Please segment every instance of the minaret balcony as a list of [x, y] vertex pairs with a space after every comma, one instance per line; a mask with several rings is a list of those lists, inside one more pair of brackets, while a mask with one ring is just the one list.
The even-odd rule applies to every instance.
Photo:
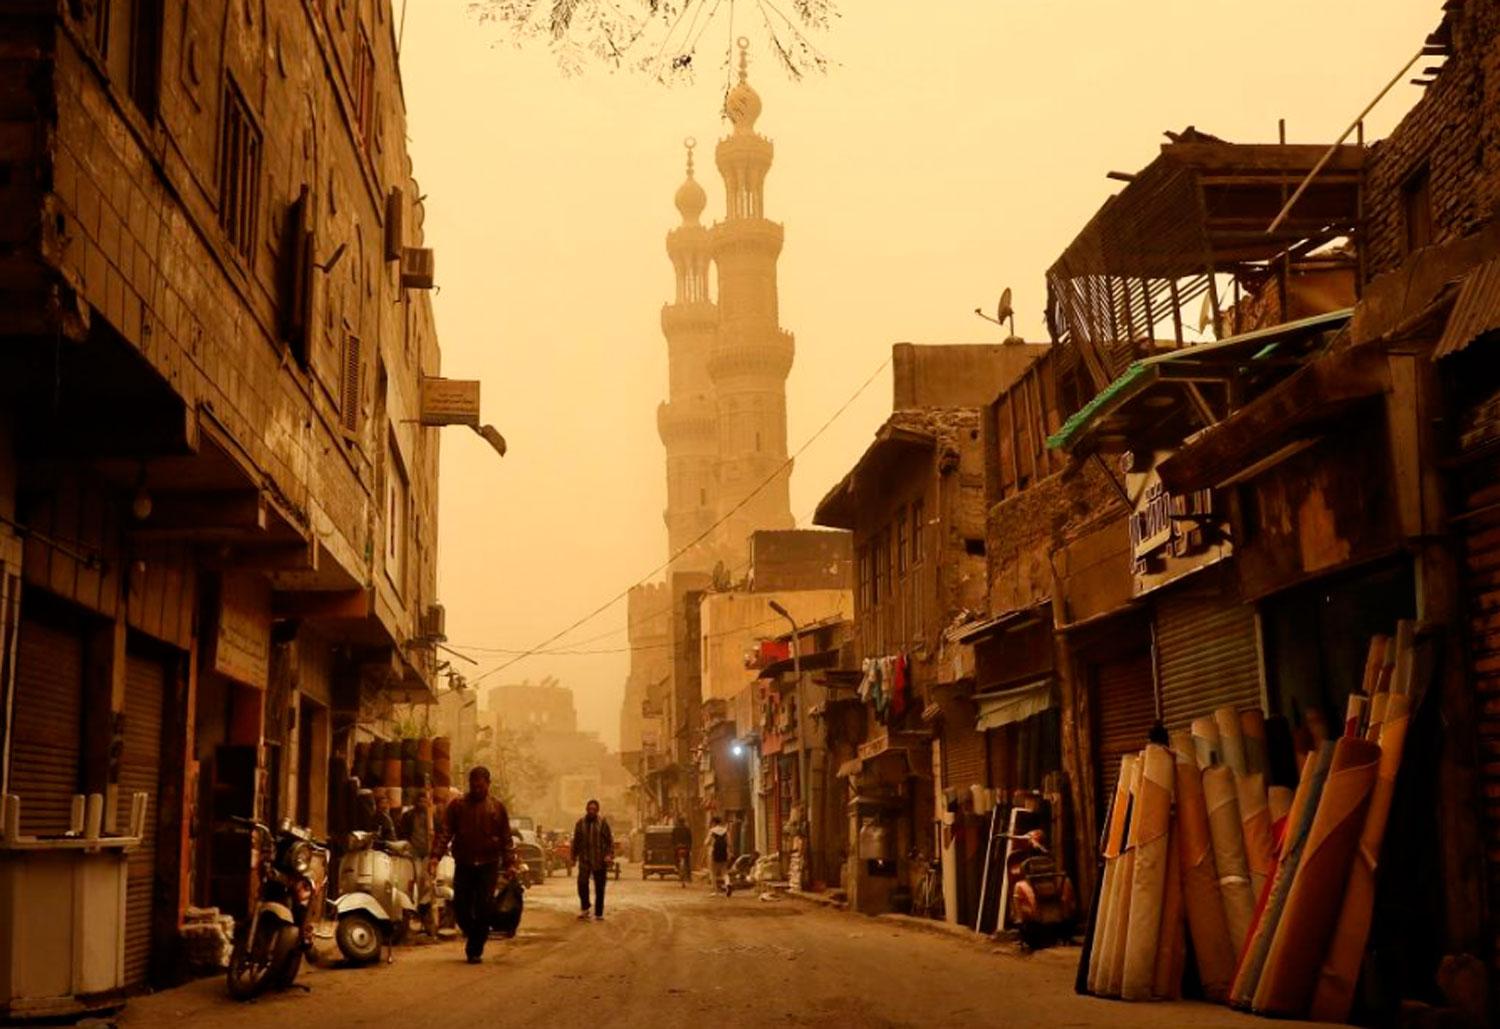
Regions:
[[718, 325], [718, 310], [715, 302], [704, 301], [665, 304], [662, 309], [661, 318], [661, 326], [664, 334], [670, 337], [680, 334], [695, 333], [713, 333]]
[[718, 341], [710, 350], [708, 368], [711, 378], [717, 381], [746, 377], [753, 377], [784, 380], [791, 370], [795, 353], [794, 336], [788, 332], [779, 329], [775, 335], [765, 339], [749, 340]]
[[761, 218], [739, 218], [716, 223], [711, 230], [713, 253], [715, 260], [741, 255], [776, 256], [780, 254], [784, 241], [784, 227], [780, 223]]
[[716, 410], [708, 403], [674, 403], [669, 401], [659, 404], [657, 418], [659, 438], [668, 449], [684, 448], [694, 443], [707, 445], [717, 440]]

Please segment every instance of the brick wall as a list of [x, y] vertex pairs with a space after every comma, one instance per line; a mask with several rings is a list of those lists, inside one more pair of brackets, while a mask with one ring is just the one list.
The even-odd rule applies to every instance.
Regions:
[[1373, 146], [1366, 168], [1366, 273], [1371, 277], [1395, 268], [1407, 254], [1407, 239], [1402, 190], [1425, 165], [1429, 174], [1434, 243], [1443, 243], [1469, 234], [1500, 211], [1500, 37], [1500, 0], [1467, 0], [1447, 14], [1446, 31], [1451, 32], [1453, 52], [1438, 78], [1389, 136]]

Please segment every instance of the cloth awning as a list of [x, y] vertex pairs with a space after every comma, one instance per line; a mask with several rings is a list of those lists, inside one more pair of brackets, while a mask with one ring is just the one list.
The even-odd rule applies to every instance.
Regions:
[[975, 730], [984, 731], [1023, 721], [1052, 707], [1052, 679], [1046, 678], [1033, 683], [974, 698], [978, 711]]

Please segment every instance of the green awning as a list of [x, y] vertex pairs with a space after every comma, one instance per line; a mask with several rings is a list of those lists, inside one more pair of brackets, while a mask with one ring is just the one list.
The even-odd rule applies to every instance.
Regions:
[[976, 726], [977, 731], [984, 731], [1019, 722], [1048, 710], [1052, 705], [1052, 682], [1050, 678], [1023, 686], [988, 695], [979, 695], [974, 698], [979, 710]]
[[1344, 324], [1352, 317], [1353, 308], [1345, 308], [1233, 336], [1220, 341], [1190, 346], [1135, 361], [1116, 379], [1067, 420], [1046, 442], [1051, 449], [1071, 449], [1086, 432], [1106, 414], [1115, 410], [1159, 378], [1174, 365], [1230, 358], [1247, 351], [1245, 360], [1256, 361], [1274, 355], [1282, 341], [1305, 333], [1328, 329]]

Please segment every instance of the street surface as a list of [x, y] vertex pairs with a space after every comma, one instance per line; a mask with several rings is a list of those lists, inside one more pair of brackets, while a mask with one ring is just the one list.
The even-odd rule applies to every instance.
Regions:
[[627, 864], [620, 882], [610, 882], [604, 922], [578, 922], [573, 881], [559, 877], [529, 891], [521, 930], [515, 941], [492, 940], [482, 966], [467, 965], [457, 939], [397, 948], [394, 965], [343, 969], [335, 956], [300, 977], [310, 991], [295, 989], [241, 1005], [227, 999], [222, 976], [132, 1001], [118, 1023], [131, 1028], [180, 1023], [195, 1026], [392, 1026], [408, 1029], [461, 1026], [597, 1026], [612, 1029], [669, 1029], [680, 1026], [826, 1026], [831, 1027], [972, 1026], [1268, 1026], [1267, 1021], [1213, 1006], [1190, 1003], [1132, 1005], [1075, 996], [1072, 987], [1078, 948], [1062, 948], [1026, 956], [963, 936], [843, 913], [794, 899], [760, 901], [753, 892], [717, 898], [699, 884], [685, 889], [675, 882], [641, 882], [637, 868]]

